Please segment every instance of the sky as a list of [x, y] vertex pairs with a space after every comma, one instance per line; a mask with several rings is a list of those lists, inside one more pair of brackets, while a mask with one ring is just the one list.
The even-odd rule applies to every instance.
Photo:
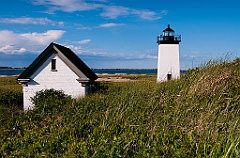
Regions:
[[182, 39], [180, 46], [180, 61], [181, 69], [189, 69], [203, 65], [210, 60], [221, 59], [232, 59], [240, 57], [240, 0], [135, 0], [13, 0], [0, 0], [0, 66], [15, 67], [26, 67], [52, 42], [68, 47], [75, 53], [91, 68], [157, 68], [158, 45], [156, 42], [157, 36], [170, 24], [176, 35], [181, 35]]

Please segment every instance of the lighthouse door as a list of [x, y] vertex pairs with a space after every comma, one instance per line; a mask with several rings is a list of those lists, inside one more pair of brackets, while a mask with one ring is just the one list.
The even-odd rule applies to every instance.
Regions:
[[167, 74], [167, 80], [171, 80], [172, 78], [172, 74], [168, 73], [170, 74]]

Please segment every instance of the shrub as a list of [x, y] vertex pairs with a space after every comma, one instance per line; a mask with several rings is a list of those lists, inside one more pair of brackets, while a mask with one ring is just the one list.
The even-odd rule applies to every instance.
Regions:
[[51, 112], [52, 111], [61, 111], [62, 109], [62, 107], [67, 101], [71, 99], [71, 97], [63, 92], [62, 90], [49, 89], [45, 89], [45, 90], [38, 91], [35, 96], [31, 98], [32, 101], [35, 106], [36, 109], [40, 109], [42, 110]]
[[22, 99], [22, 94], [17, 92], [11, 91], [6, 91], [4, 92], [0, 92], [0, 104], [4, 105], [9, 107], [12, 106], [22, 107], [22, 103], [23, 97]]

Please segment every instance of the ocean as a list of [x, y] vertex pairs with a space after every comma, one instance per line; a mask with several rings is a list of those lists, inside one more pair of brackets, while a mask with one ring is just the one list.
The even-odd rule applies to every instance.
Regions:
[[157, 74], [157, 69], [93, 69], [94, 72], [100, 74], [105, 74], [103, 73], [112, 74]]
[[17, 75], [21, 74], [24, 70], [20, 69], [0, 69], [0, 75]]
[[[100, 74], [157, 74], [157, 69], [93, 69], [93, 72]], [[0, 75], [18, 75], [20, 74], [25, 70], [21, 69], [0, 69]]]

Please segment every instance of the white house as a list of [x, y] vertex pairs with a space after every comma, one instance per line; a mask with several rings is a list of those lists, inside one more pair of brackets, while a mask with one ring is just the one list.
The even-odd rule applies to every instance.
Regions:
[[17, 79], [22, 84], [23, 88], [23, 100], [24, 110], [29, 110], [35, 108], [31, 101], [31, 97], [34, 97], [37, 91], [48, 89], [62, 90], [66, 94], [70, 95], [74, 98], [82, 97], [89, 92], [90, 87], [98, 77], [96, 75], [81, 59], [68, 48], [62, 46], [55, 43], [51, 43], [32, 63]]
[[170, 28], [170, 25], [167, 26], [169, 27], [164, 30], [163, 31], [162, 35], [159, 35], [157, 40], [158, 46], [158, 63], [157, 78], [157, 82], [167, 81], [168, 80], [180, 78], [180, 70], [179, 51], [179, 44], [181, 41], [181, 35], [174, 35], [174, 30]]

